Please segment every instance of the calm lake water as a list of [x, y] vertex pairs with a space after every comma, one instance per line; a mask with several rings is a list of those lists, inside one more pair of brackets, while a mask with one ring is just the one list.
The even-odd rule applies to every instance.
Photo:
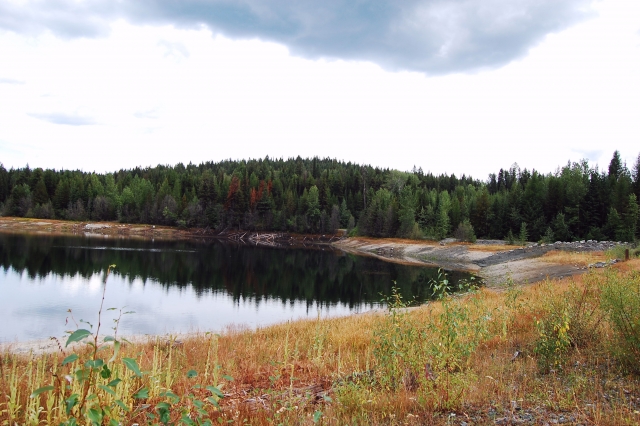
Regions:
[[[118, 265], [107, 280], [105, 308], [117, 308], [103, 314], [101, 333], [108, 333], [119, 310], [136, 312], [122, 316], [119, 334], [157, 334], [199, 331], [220, 331], [230, 325], [256, 327], [294, 319], [344, 315], [366, 311], [381, 306], [381, 294], [388, 295], [395, 280], [405, 300], [425, 301], [432, 294], [428, 282], [437, 276], [437, 269], [394, 264], [367, 257], [356, 256], [326, 247], [286, 249], [230, 244], [214, 240], [200, 241], [146, 241], [97, 237], [59, 237], [0, 233], [0, 343], [64, 336], [65, 331], [75, 329], [74, 320], [84, 328], [83, 320], [95, 325], [102, 295], [104, 273], [109, 264]], [[451, 281], [469, 278], [467, 273], [456, 272], [448, 274]]]

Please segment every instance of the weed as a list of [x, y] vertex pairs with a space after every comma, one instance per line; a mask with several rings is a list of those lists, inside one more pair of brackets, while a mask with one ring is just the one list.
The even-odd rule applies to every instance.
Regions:
[[618, 359], [631, 369], [640, 372], [638, 361], [640, 357], [640, 274], [636, 271], [622, 276], [607, 271], [606, 282], [602, 289], [602, 307], [609, 319], [615, 334], [615, 340], [610, 349]]
[[407, 310], [408, 305], [403, 300], [398, 288], [394, 285], [390, 296], [385, 297], [383, 301], [387, 303], [388, 312], [384, 320], [374, 332], [373, 352], [378, 364], [378, 375], [381, 385], [387, 389], [394, 389], [400, 385], [406, 370], [412, 371], [415, 367], [415, 361], [419, 333], [412, 321]]
[[[141, 415], [151, 422], [168, 424], [176, 411], [180, 413], [180, 423], [190, 425], [211, 424], [208, 404], [219, 409], [218, 401], [225, 396], [220, 390], [222, 385], [213, 386], [202, 383], [195, 383], [186, 395], [180, 397], [171, 391], [170, 386], [173, 380], [171, 373], [171, 356], [173, 344], [168, 345], [168, 372], [162, 372], [159, 353], [155, 350], [151, 373], [142, 371], [136, 358], [118, 357], [123, 341], [117, 338], [118, 326], [124, 312], [120, 311], [113, 328], [113, 335], [104, 337], [102, 343], [99, 336], [108, 276], [115, 265], [110, 265], [105, 275], [96, 331], [92, 332], [93, 325], [83, 320], [79, 322], [88, 324], [90, 329], [78, 328], [69, 334], [65, 347], [71, 344], [84, 342], [90, 351], [78, 351], [66, 356], [59, 365], [55, 356], [52, 371], [51, 385], [41, 386], [45, 376], [44, 357], [39, 357], [34, 365], [31, 361], [27, 370], [29, 387], [33, 390], [25, 408], [25, 420], [30, 424], [37, 424], [44, 413], [48, 424], [58, 420], [60, 425], [95, 424], [119, 425], [126, 419], [132, 419]], [[148, 402], [155, 395], [161, 398], [152, 411], [147, 410]], [[192, 370], [186, 374], [191, 381], [199, 375]], [[111, 347], [110, 358], [100, 356]], [[212, 360], [208, 358], [205, 379], [210, 375], [208, 367]], [[17, 401], [20, 395], [16, 392], [10, 399]], [[214, 379], [218, 379], [216, 365], [212, 375]], [[10, 402], [9, 409], [20, 407]], [[10, 419], [17, 416], [15, 409], [10, 415]], [[164, 374], [164, 387], [160, 379]], [[227, 380], [233, 380], [227, 376], [222, 376]], [[180, 403], [180, 409], [173, 410]], [[71, 320], [76, 323], [71, 314]]]
[[542, 370], [546, 371], [556, 367], [561, 367], [565, 360], [570, 344], [569, 334], [570, 320], [568, 311], [565, 306], [559, 310], [555, 309], [551, 310], [546, 317], [536, 321], [536, 327], [538, 334], [538, 338], [535, 343], [535, 347], [534, 351], [538, 356], [538, 361]]

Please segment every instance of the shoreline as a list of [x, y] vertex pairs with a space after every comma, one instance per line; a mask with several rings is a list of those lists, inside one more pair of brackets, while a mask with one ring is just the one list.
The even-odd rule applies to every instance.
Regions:
[[[48, 338], [9, 342], [0, 342], [0, 354], [7, 352], [12, 354], [21, 355], [27, 355], [32, 354], [35, 356], [54, 353], [59, 351], [67, 355], [83, 347], [93, 339], [89, 338], [81, 342], [73, 343], [65, 348], [65, 338], [48, 337]], [[151, 335], [141, 334], [128, 335], [118, 336], [118, 340], [125, 343], [128, 342], [135, 345], [153, 342], [160, 340], [164, 344], [168, 344], [181, 345], [184, 340], [195, 338], [206, 335], [208, 332], [186, 332], [184, 333], [172, 333]], [[98, 339], [102, 341], [106, 335], [101, 334]]]
[[218, 240], [232, 243], [274, 247], [299, 248], [321, 248], [329, 246], [347, 253], [378, 258], [384, 261], [412, 265], [421, 265], [474, 273], [490, 287], [500, 287], [508, 281], [518, 284], [534, 283], [550, 278], [561, 278], [586, 272], [587, 267], [566, 262], [551, 261], [542, 257], [553, 251], [578, 252], [602, 252], [621, 243], [586, 241], [569, 243], [561, 242], [550, 244], [529, 244], [524, 247], [510, 246], [499, 240], [479, 240], [475, 243], [462, 243], [450, 238], [442, 241], [410, 240], [395, 238], [344, 237], [344, 231], [334, 234], [297, 234], [266, 232], [232, 231], [216, 233], [209, 229], [194, 228], [186, 229], [160, 225], [126, 224], [114, 222], [81, 222], [9, 217], [0, 217], [0, 232], [57, 236], [68, 235], [101, 238], [109, 238], [177, 241]]
[[479, 241], [474, 244], [444, 240], [440, 242], [393, 239], [377, 239], [365, 237], [354, 237], [335, 242], [333, 246], [354, 254], [371, 256], [385, 261], [415, 265], [420, 265], [472, 272], [483, 280], [488, 287], [501, 289], [508, 281], [517, 284], [529, 284], [553, 278], [562, 278], [587, 272], [589, 265], [581, 265], [564, 260], [555, 259], [546, 256], [555, 252], [566, 252], [571, 253], [592, 252], [595, 256], [604, 257], [604, 251], [619, 244], [612, 242], [558, 242], [551, 244], [530, 244], [524, 247], [510, 246], [493, 241]]
[[187, 228], [183, 229], [171, 226], [109, 222], [82, 221], [76, 222], [54, 219], [41, 219], [0, 216], [0, 232], [11, 233], [59, 236], [81, 236], [101, 238], [112, 238], [128, 239], [176, 241], [214, 239], [245, 244], [253, 244], [267, 246], [291, 246], [328, 245], [342, 237], [342, 233], [330, 234], [297, 234], [281, 232], [251, 231], [232, 231], [216, 232], [210, 229], [202, 228]]

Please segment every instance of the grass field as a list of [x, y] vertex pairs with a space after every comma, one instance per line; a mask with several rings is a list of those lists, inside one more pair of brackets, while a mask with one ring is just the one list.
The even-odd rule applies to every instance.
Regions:
[[[506, 291], [478, 290], [459, 296], [448, 296], [423, 306], [408, 309], [397, 295], [390, 295], [388, 312], [355, 315], [343, 318], [299, 321], [253, 330], [231, 328], [220, 334], [203, 333], [183, 341], [155, 338], [143, 343], [101, 343], [87, 335], [85, 348], [74, 354], [63, 346], [59, 352], [41, 355], [17, 355], [7, 351], [0, 356], [0, 424], [193, 424], [224, 423], [262, 425], [283, 424], [383, 424], [543, 424], [547, 423], [632, 425], [640, 423], [640, 260], [636, 259], [568, 279], [521, 286], [506, 283]], [[581, 264], [599, 260], [602, 254], [571, 254], [564, 260]], [[560, 256], [549, 252], [548, 259]]]

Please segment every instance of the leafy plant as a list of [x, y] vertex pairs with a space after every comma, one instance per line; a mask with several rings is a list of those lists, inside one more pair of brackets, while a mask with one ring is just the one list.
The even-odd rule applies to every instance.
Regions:
[[527, 224], [524, 222], [522, 222], [518, 238], [520, 246], [525, 246], [529, 235], [527, 227]]
[[387, 305], [388, 312], [384, 320], [374, 332], [373, 353], [378, 362], [378, 377], [382, 386], [388, 389], [395, 389], [401, 384], [405, 374], [414, 374], [416, 350], [418, 346], [419, 333], [412, 321], [406, 308], [409, 306], [403, 299], [394, 281], [390, 295], [383, 298], [383, 302]]
[[561, 367], [565, 359], [571, 343], [569, 335], [570, 323], [570, 318], [568, 309], [564, 308], [559, 311], [552, 311], [546, 318], [542, 319], [536, 320], [536, 329], [538, 333], [534, 351], [538, 356], [538, 361], [539, 365], [543, 371], [547, 371], [552, 368]]
[[457, 240], [475, 243], [477, 239], [471, 222], [466, 218], [464, 221], [459, 224], [453, 235]]
[[[53, 367], [53, 384], [35, 389], [29, 397], [34, 403], [45, 397], [48, 419], [52, 420], [52, 413], [57, 410], [57, 418], [61, 420], [60, 425], [70, 426], [79, 424], [102, 425], [121, 425], [124, 420], [142, 415], [155, 424], [174, 424], [169, 421], [179, 413], [180, 424], [195, 425], [211, 425], [207, 404], [215, 409], [219, 409], [219, 400], [225, 396], [221, 391], [222, 384], [212, 386], [205, 383], [198, 383], [192, 386], [189, 393], [181, 397], [172, 392], [168, 385], [158, 393], [163, 400], [157, 403], [153, 412], [147, 410], [150, 405], [146, 403], [154, 392], [153, 381], [149, 380], [149, 373], [142, 371], [136, 359], [127, 357], [118, 357], [123, 339], [117, 338], [118, 328], [122, 315], [132, 313], [120, 311], [118, 318], [114, 320], [113, 335], [107, 336], [100, 341], [100, 331], [108, 276], [116, 265], [110, 265], [105, 274], [103, 282], [103, 290], [96, 329], [92, 331], [94, 325], [82, 320], [89, 328], [78, 328], [69, 334], [65, 346], [84, 342], [90, 351], [77, 351], [65, 357], [60, 364]], [[193, 379], [199, 375], [192, 369], [187, 374], [188, 379]], [[208, 356], [205, 380], [209, 375], [209, 365], [211, 361]], [[217, 370], [219, 366], [214, 367], [213, 379], [217, 379]], [[39, 411], [34, 411], [34, 422], [39, 418]], [[110, 358], [103, 353], [111, 347]], [[221, 376], [226, 380], [234, 380], [228, 376]], [[71, 315], [72, 321], [77, 324]], [[170, 384], [169, 378], [166, 384]]]
[[607, 271], [605, 284], [602, 289], [602, 306], [615, 333], [615, 344], [610, 348], [618, 359], [633, 370], [640, 371], [638, 364], [640, 357], [640, 274], [636, 271], [624, 276], [618, 275]]
[[[432, 320], [428, 324], [421, 339], [424, 343], [426, 357], [429, 361], [425, 365], [427, 379], [440, 386], [440, 393], [435, 403], [437, 407], [448, 409], [453, 408], [460, 402], [462, 395], [469, 384], [471, 379], [468, 369], [471, 357], [480, 343], [488, 336], [488, 323], [490, 318], [484, 306], [482, 294], [475, 291], [476, 286], [468, 284], [467, 288], [472, 294], [465, 300], [452, 296], [446, 292], [440, 292], [441, 311], [437, 314], [432, 316]], [[446, 284], [442, 282], [434, 288], [442, 287], [446, 288]]]

